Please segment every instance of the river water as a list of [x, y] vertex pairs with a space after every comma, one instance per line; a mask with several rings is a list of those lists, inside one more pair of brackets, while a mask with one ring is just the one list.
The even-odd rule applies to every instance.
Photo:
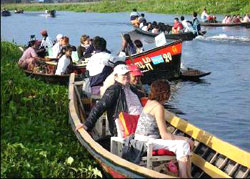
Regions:
[[[204, 37], [200, 37], [191, 41], [183, 42], [182, 57], [182, 61], [186, 67], [191, 67], [205, 71], [212, 71], [211, 75], [205, 77], [200, 83], [192, 82], [183, 82], [179, 81], [174, 83], [174, 91], [168, 103], [184, 113], [179, 115], [193, 124], [211, 133], [216, 136], [241, 148], [250, 151], [250, 136], [249, 113], [249, 87], [250, 29], [243, 27], [213, 27], [211, 28], [202, 28], [208, 32]], [[129, 13], [86, 13], [64, 12], [57, 12], [56, 18], [47, 17], [41, 12], [26, 12], [23, 14], [13, 14], [9, 17], [1, 17], [1, 41], [13, 41], [21, 45], [25, 45], [33, 33], [37, 39], [41, 39], [40, 30], [47, 29], [50, 36], [53, 40], [58, 33], [62, 33], [70, 38], [70, 44], [78, 46], [81, 34], [87, 34], [92, 37], [97, 35], [104, 37], [107, 41], [108, 48], [114, 55], [121, 49], [121, 34], [134, 30], [129, 23]], [[147, 21], [160, 21], [166, 23], [172, 23], [175, 15], [165, 15], [161, 14], [145, 13]], [[153, 41], [153, 39], [144, 37], [135, 33], [131, 32], [133, 39], [139, 38], [145, 43], [146, 48], [152, 47], [152, 44], [146, 44]], [[191, 16], [185, 15], [186, 19], [191, 20]], [[217, 19], [221, 20], [223, 16], [217, 15]]]

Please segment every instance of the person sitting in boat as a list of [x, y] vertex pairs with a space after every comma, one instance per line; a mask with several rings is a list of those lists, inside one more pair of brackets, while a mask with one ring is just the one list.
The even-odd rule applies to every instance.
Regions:
[[209, 16], [207, 13], [207, 11], [205, 7], [201, 15], [201, 20], [204, 22], [216, 22], [216, 17], [214, 16]]
[[63, 36], [60, 42], [61, 45], [61, 49], [56, 58], [58, 58], [58, 59], [62, 57], [65, 53], [65, 49], [68, 45], [69, 47], [69, 38], [67, 36]]
[[142, 53], [144, 50], [143, 45], [141, 41], [137, 39], [137, 40], [134, 41], [134, 43], [136, 47], [136, 54]]
[[230, 15], [228, 15], [228, 17], [225, 22], [227, 24], [231, 24], [232, 23], [232, 19]]
[[200, 23], [197, 17], [197, 13], [195, 12], [193, 12], [193, 20], [192, 25], [194, 30], [194, 34], [197, 35], [198, 35], [202, 34], [201, 29]]
[[130, 21], [133, 26], [138, 27], [139, 27], [139, 23], [140, 25], [139, 20], [140, 19], [138, 19], [140, 15], [137, 11], [138, 10], [134, 8], [130, 15]]
[[117, 136], [117, 131], [115, 123], [115, 120], [117, 120], [120, 112], [126, 112], [132, 115], [139, 115], [142, 110], [142, 106], [140, 102], [140, 98], [145, 96], [144, 94], [139, 92], [137, 89], [129, 85], [130, 78], [129, 75], [129, 71], [128, 67], [124, 64], [120, 64], [115, 67], [114, 70], [115, 84], [111, 86], [107, 89], [102, 97], [94, 107], [92, 108], [90, 113], [84, 124], [84, 125], [78, 127], [78, 128], [82, 127], [86, 130], [90, 132], [93, 128], [100, 117], [107, 110], [107, 116], [109, 123], [109, 129], [112, 136]]
[[238, 16], [234, 15], [232, 21], [234, 23], [241, 23], [241, 19], [240, 21], [241, 18], [240, 15], [236, 15]]
[[145, 15], [144, 13], [141, 13], [140, 18], [139, 16], [138, 20], [141, 25], [142, 22], [146, 22]]
[[143, 74], [138, 66], [133, 64], [129, 64], [131, 65], [127, 65], [129, 70], [130, 70], [130, 85], [136, 88], [143, 93], [145, 93], [145, 91], [142, 85], [141, 78], [143, 75]]
[[121, 58], [115, 57], [106, 51], [106, 41], [103, 37], [94, 38], [93, 45], [95, 49], [95, 53], [91, 56], [89, 60], [86, 68], [89, 72], [89, 76], [90, 86], [93, 94], [98, 95], [100, 94], [100, 87], [103, 86], [103, 83], [108, 76], [112, 73], [113, 69], [113, 64], [117, 61], [125, 61], [126, 56]]
[[90, 45], [90, 40], [89, 36], [84, 34], [84, 35], [81, 36], [80, 41], [80, 45], [77, 50], [79, 59], [82, 59], [84, 55], [86, 50]]
[[225, 24], [228, 17], [228, 15], [226, 15], [222, 21], [223, 24]]
[[165, 80], [156, 80], [151, 85], [150, 92], [147, 103], [144, 107], [142, 112], [138, 120], [136, 129], [134, 139], [145, 142], [149, 142], [153, 144], [153, 150], [162, 149], [166, 149], [175, 153], [179, 166], [179, 177], [184, 178], [191, 178], [191, 160], [190, 162], [191, 149], [194, 144], [192, 140], [182, 136], [178, 136], [167, 132], [166, 119], [166, 114], [163, 104], [165, 104], [168, 100], [170, 96], [170, 87], [169, 83]]
[[182, 32], [183, 32], [183, 25], [180, 23], [178, 18], [175, 18], [174, 20], [174, 24], [172, 28], [172, 34], [178, 34]]
[[127, 56], [131, 55], [136, 54], [136, 48], [131, 39], [129, 34], [124, 34], [122, 37], [122, 49], [121, 51], [125, 53], [126, 57]]
[[244, 22], [250, 22], [250, 18], [248, 14], [246, 14], [243, 18], [242, 22], [246, 23]]
[[194, 34], [194, 28], [193, 30], [192, 23], [189, 21], [185, 20], [184, 16], [181, 16], [181, 24], [182, 22], [184, 32], [193, 32]]
[[56, 37], [56, 42], [52, 48], [53, 56], [53, 58], [56, 58], [60, 52], [62, 47], [62, 41], [63, 35], [62, 34], [58, 34]]
[[41, 46], [40, 44], [40, 49], [43, 48], [45, 49], [44, 53], [42, 57], [44, 57], [48, 51], [48, 48], [52, 48], [53, 46], [53, 44], [49, 36], [48, 35], [47, 30], [43, 30], [42, 32], [41, 30], [42, 39]]
[[152, 33], [157, 34], [158, 34], [160, 33], [160, 29], [158, 25], [155, 25], [153, 29], [152, 28]]
[[36, 49], [39, 47], [40, 43], [38, 40], [33, 40], [31, 41], [30, 41], [28, 46], [29, 46], [23, 53], [22, 57], [19, 59], [18, 63], [19, 67], [25, 69], [32, 70], [32, 68], [36, 65], [36, 61], [39, 60], [41, 60], [40, 56], [39, 58], [36, 52]]
[[64, 55], [60, 58], [58, 62], [57, 67], [55, 74], [56, 75], [62, 75], [67, 74], [71, 72], [70, 68], [72, 67], [72, 61], [71, 57], [73, 49], [71, 49], [73, 48], [69, 45], [65, 47], [64, 51]]

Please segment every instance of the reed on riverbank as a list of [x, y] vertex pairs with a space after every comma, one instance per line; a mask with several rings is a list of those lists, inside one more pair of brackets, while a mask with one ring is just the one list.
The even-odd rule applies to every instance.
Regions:
[[100, 2], [86, 3], [61, 3], [53, 4], [35, 3], [27, 4], [3, 4], [1, 6], [11, 10], [18, 9], [23, 9], [26, 11], [42, 11], [46, 9], [50, 10], [54, 9], [58, 11], [64, 11], [87, 12], [99, 12], [103, 13], [116, 12], [130, 12], [133, 8], [137, 8], [139, 11], [143, 11], [155, 13], [170, 14], [190, 14], [194, 11], [201, 13], [205, 6], [210, 14], [242, 14], [249, 13], [250, 5], [250, 0], [173, 0], [146, 0], [132, 1], [122, 0], [116, 1], [108, 0], [104, 0]]
[[8, 42], [1, 42], [1, 178], [56, 178], [61, 177], [65, 178], [88, 177], [94, 177], [101, 176], [101, 172], [96, 168], [97, 164], [92, 159], [86, 150], [80, 144], [77, 140], [68, 122], [68, 92], [67, 88], [63, 86], [47, 84], [28, 77], [17, 67], [17, 59], [20, 58], [21, 53], [17, 46]]

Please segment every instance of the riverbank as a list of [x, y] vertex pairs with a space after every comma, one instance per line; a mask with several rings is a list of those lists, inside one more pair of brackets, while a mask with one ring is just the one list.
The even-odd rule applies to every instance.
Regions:
[[68, 91], [66, 87], [55, 85], [47, 84], [41, 81], [35, 80], [26, 76], [17, 66], [17, 59], [21, 57], [21, 52], [16, 45], [6, 42], [1, 42], [1, 178], [63, 178], [94, 177], [101, 176], [100, 172], [97, 168], [96, 162], [91, 159], [89, 154], [80, 144], [76, 138], [68, 122]]
[[50, 3], [49, 4], [43, 3], [17, 4], [1, 4], [2, 8], [6, 8], [10, 10], [18, 9], [22, 9], [25, 11], [43, 11], [47, 9], [50, 10], [54, 9], [58, 11], [64, 11], [87, 12], [98, 12], [102, 13], [121, 12], [130, 12], [133, 8], [137, 8], [140, 12], [142, 11], [155, 13], [170, 14], [190, 14], [194, 11], [201, 13], [204, 7], [206, 7], [209, 14], [239, 14], [243, 15], [249, 13], [250, 5], [250, 0], [174, 0], [176, 1], [168, 0], [151, 0], [143, 1], [145, 0], [135, 1], [120, 0], [118, 1], [104, 0], [100, 2], [88, 3], [56, 3], [58, 4]]

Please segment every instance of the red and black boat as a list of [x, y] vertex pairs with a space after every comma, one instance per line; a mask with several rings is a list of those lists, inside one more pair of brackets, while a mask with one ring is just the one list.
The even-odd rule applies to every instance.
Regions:
[[183, 41], [179, 40], [163, 46], [157, 47], [153, 49], [128, 57], [126, 61], [127, 64], [132, 64], [132, 63], [138, 66], [143, 73], [144, 75], [142, 78], [142, 83], [147, 84], [149, 84], [158, 79], [167, 79], [169, 80], [177, 78], [180, 76], [181, 52], [182, 54], [182, 42]]

